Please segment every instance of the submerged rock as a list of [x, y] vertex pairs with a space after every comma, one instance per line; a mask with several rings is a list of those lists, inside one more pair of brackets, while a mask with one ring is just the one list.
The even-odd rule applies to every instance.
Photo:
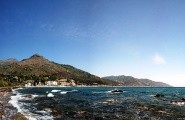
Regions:
[[185, 98], [180, 99], [183, 101], [185, 101]]
[[109, 91], [112, 93], [123, 93], [123, 90], [114, 89], [114, 90]]
[[103, 120], [103, 117], [101, 117], [97, 116], [96, 118], [95, 116], [95, 120]]
[[154, 97], [160, 98], [165, 96], [162, 94], [156, 94]]

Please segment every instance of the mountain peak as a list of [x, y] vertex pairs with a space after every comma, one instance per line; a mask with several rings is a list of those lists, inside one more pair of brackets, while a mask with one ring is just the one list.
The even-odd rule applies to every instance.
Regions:
[[30, 59], [41, 58], [45, 58], [37, 53], [35, 54], [33, 54], [30, 58]]
[[[0, 78], [1, 78], [7, 82], [7, 84], [15, 84], [15, 85], [27, 83], [31, 81], [31, 84], [35, 85], [39, 83], [44, 84], [42, 85], [46, 84], [47, 81], [52, 81], [56, 80], [58, 84], [61, 81], [60, 85], [64, 85], [62, 81], [67, 81], [66, 85], [71, 85], [72, 82], [78, 85], [110, 85], [108, 84], [115, 85], [113, 84], [117, 85], [117, 83], [113, 81], [107, 80], [102, 79], [97, 76], [91, 74], [82, 70], [78, 69], [74, 67], [73, 66], [60, 64], [50, 61], [42, 56], [38, 54], [35, 54], [33, 55], [27, 59], [23, 59], [22, 61], [18, 61], [14, 64], [6, 65], [1, 65], [0, 63]], [[14, 80], [16, 76], [19, 79]], [[1, 87], [1, 83], [0, 85]]]
[[37, 53], [35, 54], [34, 54], [30, 57], [26, 59], [23, 59], [22, 62], [28, 61], [26, 62], [30, 61], [28, 62], [32, 61], [30, 62], [38, 61], [42, 61], [40, 62], [45, 61], [49, 61], [47, 59]]
[[44, 57], [37, 53], [35, 54], [34, 54], [29, 58], [33, 58]]

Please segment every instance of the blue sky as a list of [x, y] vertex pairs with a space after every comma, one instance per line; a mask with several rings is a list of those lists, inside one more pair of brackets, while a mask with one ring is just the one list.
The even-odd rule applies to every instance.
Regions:
[[19, 60], [30, 57], [33, 53], [38, 53], [53, 61], [65, 64], [69, 64], [99, 76], [116, 75], [129, 75], [140, 78], [148, 78], [157, 81], [161, 81], [176, 86], [185, 86], [185, 12], [185, 1], [181, 0], [98, 0], [15, 0], [0, 0], [0, 59], [16, 58]]

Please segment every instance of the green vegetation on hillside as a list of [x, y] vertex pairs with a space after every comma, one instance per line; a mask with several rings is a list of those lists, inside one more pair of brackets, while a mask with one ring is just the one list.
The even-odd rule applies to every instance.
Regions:
[[0, 80], [0, 87], [5, 87], [9, 86], [9, 83], [8, 82], [4, 80]]
[[144, 86], [159, 87], [170, 87], [170, 85], [160, 82], [156, 82], [148, 79], [141, 79], [135, 78], [131, 76], [126, 76], [123, 75], [119, 76], [110, 76], [104, 77], [102, 78], [107, 79], [118, 82], [121, 86]]
[[5, 61], [0, 60], [0, 87], [9, 86], [14, 86], [23, 85], [27, 83], [32, 83], [32, 85], [36, 85], [38, 84], [45, 85], [47, 81], [65, 81], [65, 82], [77, 85], [110, 85], [131, 86], [156, 86], [161, 87], [170, 86], [168, 85], [160, 82], [156, 82], [146, 79], [139, 79], [129, 76], [123, 76], [125, 75], [119, 76], [112, 76], [101, 78], [84, 71], [76, 68], [70, 65], [62, 64], [60, 64], [50, 61], [42, 56], [36, 54], [27, 59], [23, 59], [22, 61], [18, 61], [14, 59], [5, 60]]
[[1, 82], [2, 86], [9, 85], [24, 85], [25, 83], [32, 82], [34, 86], [40, 83], [44, 85], [47, 81], [52, 81], [65, 79], [69, 82], [71, 81], [69, 80], [74, 80], [75, 84], [80, 85], [116, 85], [116, 82], [108, 80], [105, 80], [97, 76], [91, 74], [82, 70], [81, 70], [69, 65], [60, 64], [53, 62], [52, 62], [37, 54], [34, 55], [27, 59], [23, 59], [22, 61], [11, 62], [10, 64], [1, 64], [0, 67], [0, 80], [4, 80]]

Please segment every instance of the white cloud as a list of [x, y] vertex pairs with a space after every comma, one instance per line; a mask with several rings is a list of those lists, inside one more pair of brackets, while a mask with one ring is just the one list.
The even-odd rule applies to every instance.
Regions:
[[157, 54], [153, 56], [152, 59], [154, 63], [158, 65], [162, 65], [166, 64], [166, 61], [161, 55]]
[[41, 23], [41, 28], [46, 31], [50, 31], [49, 32], [54, 30], [54, 25], [49, 23], [43, 23], [42, 25]]

